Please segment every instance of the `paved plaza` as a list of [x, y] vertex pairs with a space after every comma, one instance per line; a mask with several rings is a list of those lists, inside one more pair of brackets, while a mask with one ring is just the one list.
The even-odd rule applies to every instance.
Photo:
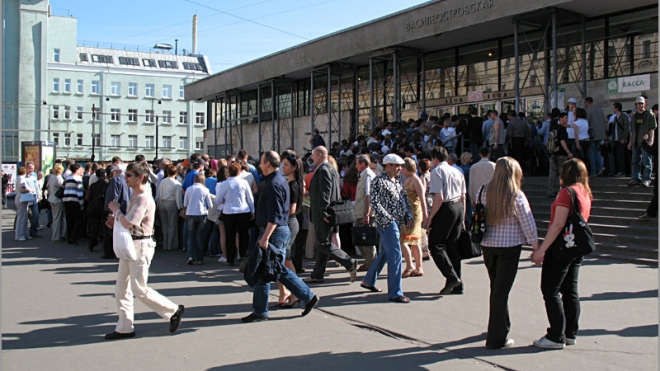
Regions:
[[[136, 300], [136, 338], [109, 342], [102, 335], [113, 331], [117, 316], [113, 296], [117, 265], [115, 261], [100, 260], [100, 251], [89, 252], [84, 241], [79, 246], [50, 243], [50, 229], [42, 229], [43, 238], [16, 243], [12, 230], [13, 210], [4, 209], [2, 215], [2, 370], [358, 370], [643, 370], [658, 370], [658, 268], [605, 259], [587, 259], [580, 273], [581, 318], [577, 344], [560, 351], [539, 350], [531, 346], [532, 341], [544, 335], [547, 321], [539, 286], [541, 269], [532, 265], [525, 250], [509, 301], [515, 347], [509, 349], [489, 350], [484, 347], [488, 307], [489, 281], [481, 258], [464, 262], [465, 295], [439, 297], [444, 280], [432, 262], [425, 262], [425, 276], [403, 279], [403, 292], [413, 300], [409, 305], [388, 302], [386, 294], [366, 293], [357, 283], [349, 284], [347, 272], [331, 263], [325, 283], [311, 288], [322, 298], [318, 308], [305, 318], [300, 317], [301, 309], [283, 309], [270, 312], [270, 322], [242, 324], [239, 319], [251, 311], [251, 293], [235, 267], [228, 267], [208, 257], [203, 266], [188, 266], [182, 251], [157, 251], [151, 268], [150, 285], [186, 309], [181, 327], [175, 335], [168, 332], [168, 323]], [[378, 280], [378, 287], [386, 289], [385, 275]]]

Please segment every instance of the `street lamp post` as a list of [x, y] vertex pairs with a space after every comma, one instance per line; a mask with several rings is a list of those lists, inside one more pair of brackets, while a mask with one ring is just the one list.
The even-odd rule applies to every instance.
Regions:
[[95, 104], [93, 104], [92, 109], [92, 149], [91, 162], [94, 162], [95, 160], [95, 143], [96, 139], [95, 134]]
[[[155, 122], [156, 127], [155, 136], [155, 156], [154, 161], [158, 160], [159, 138], [159, 125], [158, 120], [159, 116], [155, 115]], [[152, 101], [152, 112], [156, 113], [153, 109], [153, 99]], [[161, 100], [157, 100], [159, 105], [162, 103]]]

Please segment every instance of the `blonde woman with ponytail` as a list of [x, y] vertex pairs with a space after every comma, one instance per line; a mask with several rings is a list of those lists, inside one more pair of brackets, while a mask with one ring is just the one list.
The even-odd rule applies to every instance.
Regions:
[[481, 201], [486, 209], [486, 219], [487, 229], [481, 242], [484, 260], [491, 284], [489, 316], [486, 347], [495, 349], [512, 347], [514, 343], [513, 339], [507, 337], [510, 330], [510, 322], [508, 308], [508, 296], [516, 276], [520, 257], [522, 244], [531, 244], [535, 251], [539, 246], [536, 226], [528, 200], [521, 189], [522, 171], [518, 162], [511, 157], [502, 157], [497, 161], [492, 180], [482, 187]]

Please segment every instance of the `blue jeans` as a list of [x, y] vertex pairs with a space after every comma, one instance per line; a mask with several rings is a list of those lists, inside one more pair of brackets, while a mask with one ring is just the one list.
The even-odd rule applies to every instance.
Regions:
[[220, 254], [220, 240], [219, 229], [217, 224], [207, 220], [207, 229], [208, 241], [208, 254], [212, 256]]
[[[277, 280], [281, 283], [303, 302], [308, 303], [315, 295], [304, 282], [293, 272], [283, 266], [283, 269]], [[253, 287], [253, 309], [254, 313], [260, 316], [268, 316], [268, 302], [271, 282], [262, 282], [261, 280]], [[286, 256], [286, 248], [290, 238], [290, 231], [288, 226], [278, 226], [270, 237], [269, 242], [279, 250], [278, 258], [283, 265]], [[257, 242], [263, 236], [263, 231], [258, 234]]]
[[603, 142], [604, 141], [595, 141], [591, 141], [589, 160], [590, 162], [590, 171], [591, 169], [590, 175], [594, 176], [597, 175], [600, 170], [603, 169], [603, 159], [600, 152], [600, 148]]
[[400, 234], [399, 226], [396, 222], [392, 222], [388, 227], [376, 227], [380, 237], [380, 244], [381, 250], [365, 276], [363, 282], [368, 285], [375, 286], [378, 274], [383, 270], [386, 261], [388, 265], [387, 279], [388, 283], [388, 298], [393, 299], [403, 296], [402, 287], [402, 258], [401, 249], [399, 244]]
[[34, 236], [33, 237], [38, 235], [38, 230], [37, 228], [39, 224], [39, 209], [38, 202], [37, 204], [36, 202], [29, 206], [31, 210], [32, 216], [31, 214], [30, 225], [30, 236]]
[[189, 215], [187, 221], [187, 258], [193, 258], [194, 261], [201, 262], [203, 261], [203, 256], [208, 240], [203, 238], [203, 232], [207, 223], [207, 215]]
[[641, 146], [633, 146], [632, 149], [631, 172], [631, 181], [646, 181], [650, 182], [652, 180], [650, 178], [652, 170], [651, 161], [651, 155], [644, 151]]

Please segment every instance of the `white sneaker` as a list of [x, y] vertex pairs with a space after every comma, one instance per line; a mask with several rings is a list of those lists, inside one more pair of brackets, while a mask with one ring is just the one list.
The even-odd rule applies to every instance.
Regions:
[[552, 341], [548, 339], [545, 336], [540, 339], [533, 342], [533, 345], [536, 347], [546, 349], [564, 349], [565, 345], [564, 343], [559, 343]]
[[218, 262], [222, 263], [226, 263], [227, 261], [228, 260], [224, 257], [220, 257], [218, 260]]
[[23, 237], [20, 237], [15, 240], [17, 241], [22, 241], [20, 242], [25, 241], [27, 240], [27, 239]]
[[565, 341], [566, 345], [569, 346], [576, 345], [576, 339], [574, 338], [566, 338]]

